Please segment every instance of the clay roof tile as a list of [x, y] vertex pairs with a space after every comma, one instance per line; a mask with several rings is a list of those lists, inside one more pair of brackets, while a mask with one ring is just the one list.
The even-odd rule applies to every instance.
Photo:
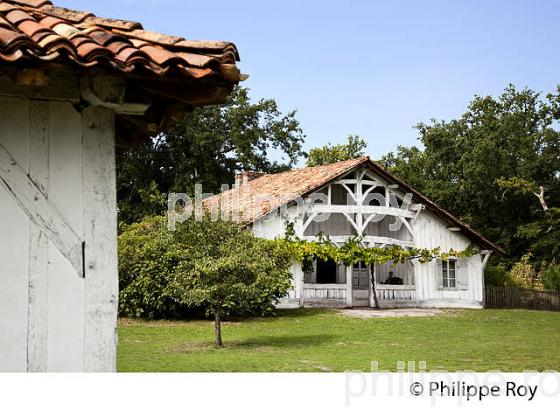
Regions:
[[235, 45], [227, 42], [187, 40], [181, 37], [157, 33], [143, 29], [142, 24], [132, 21], [97, 17], [91, 13], [54, 6], [50, 0], [1, 0], [0, 5], [0, 57], [4, 61], [16, 61], [24, 56], [30, 59], [65, 61], [69, 64], [77, 63], [87, 67], [101, 64], [128, 73], [138, 68], [142, 68], [142, 75], [146, 75], [146, 69], [159, 77], [171, 70], [193, 79], [209, 76], [214, 76], [228, 82], [235, 83], [239, 81], [239, 76], [231, 75], [232, 70], [224, 65], [233, 64], [240, 59]]
[[32, 37], [36, 34], [42, 31], [44, 32], [45, 31], [50, 32], [51, 30], [49, 28], [42, 25], [33, 20], [25, 20], [18, 25], [18, 29], [29, 36]]
[[24, 11], [20, 9], [14, 9], [5, 14], [5, 18], [11, 23], [15, 25], [17, 25], [24, 21], [30, 20], [34, 20], [34, 18]]
[[51, 1], [47, 0], [10, 0], [14, 3], [26, 6], [37, 8], [41, 7], [45, 5], [52, 5]]

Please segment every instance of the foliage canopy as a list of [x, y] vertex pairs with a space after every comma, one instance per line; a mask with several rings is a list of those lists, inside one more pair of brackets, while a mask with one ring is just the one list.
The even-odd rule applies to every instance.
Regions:
[[[475, 227], [485, 236], [504, 248], [508, 253], [506, 262], [509, 266], [531, 251], [536, 262], [559, 260], [560, 218], [553, 209], [560, 206], [560, 107], [560, 92], [543, 97], [538, 93], [528, 89], [519, 90], [510, 84], [498, 98], [476, 96], [462, 116], [450, 121], [432, 121], [417, 126], [424, 149], [400, 146], [396, 151], [381, 158], [381, 164], [460, 218]], [[540, 201], [534, 197], [543, 186], [543, 198], [550, 211], [545, 211]]]
[[[232, 184], [237, 171], [248, 170], [274, 172], [290, 169], [303, 154], [302, 145], [305, 137], [297, 119], [295, 110], [285, 114], [280, 112], [274, 99], [262, 99], [257, 102], [252, 101], [247, 88], [237, 87], [224, 105], [199, 107], [187, 115], [173, 130], [155, 137], [147, 144], [117, 153], [117, 189], [120, 220], [127, 223], [136, 222], [149, 215], [162, 214], [165, 208], [165, 193], [180, 192], [193, 196], [195, 183], [202, 183], [204, 192], [218, 193], [223, 184]], [[268, 155], [271, 150], [279, 151], [285, 160], [281, 163], [269, 160]]]
[[306, 164], [308, 167], [320, 165], [324, 165], [352, 159], [360, 157], [364, 155], [367, 144], [362, 138], [357, 135], [349, 135], [347, 143], [343, 144], [338, 144], [332, 145], [330, 143], [322, 147], [314, 148], [309, 151], [307, 163]]

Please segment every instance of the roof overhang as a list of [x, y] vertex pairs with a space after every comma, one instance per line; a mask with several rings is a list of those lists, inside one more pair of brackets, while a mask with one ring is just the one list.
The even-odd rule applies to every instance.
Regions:
[[117, 141], [122, 145], [144, 141], [151, 136], [172, 126], [196, 106], [224, 103], [236, 84], [244, 78], [236, 65], [239, 55], [235, 45], [228, 42], [187, 40], [183, 38], [145, 31], [140, 23], [122, 20], [100, 18], [88, 12], [82, 12], [54, 6], [47, 0], [7, 0], [0, 2], [0, 77], [9, 90], [50, 99], [52, 93], [61, 95], [60, 87], [68, 93], [79, 91], [77, 106], [98, 105], [115, 110]]

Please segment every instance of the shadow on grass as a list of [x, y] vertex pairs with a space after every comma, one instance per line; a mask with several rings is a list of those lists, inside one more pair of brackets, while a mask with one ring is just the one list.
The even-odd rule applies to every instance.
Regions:
[[277, 309], [275, 315], [263, 316], [241, 317], [230, 317], [225, 319], [224, 322], [247, 322], [265, 320], [270, 320], [288, 318], [299, 318], [312, 317], [318, 315], [323, 315], [328, 314], [333, 311], [332, 309], [310, 308], [297, 308], [293, 309]]
[[167, 350], [169, 353], [192, 354], [207, 352], [218, 352], [232, 350], [246, 350], [267, 352], [285, 349], [294, 349], [306, 347], [315, 347], [327, 344], [332, 341], [333, 337], [328, 335], [303, 335], [285, 336], [279, 335], [277, 336], [267, 336], [255, 337], [239, 340], [232, 340], [224, 339], [224, 349], [216, 349], [212, 341], [191, 341], [178, 344]]
[[[223, 323], [240, 323], [258, 321], [267, 321], [281, 319], [302, 318], [328, 314], [331, 309], [307, 308], [298, 308], [294, 309], [277, 309], [275, 315], [263, 316], [252, 316], [248, 317], [236, 316], [227, 317], [223, 319]], [[158, 319], [135, 318], [124, 316], [119, 316], [119, 326], [133, 326], [140, 325], [146, 327], [159, 327], [174, 326], [186, 324], [194, 324], [202, 322], [213, 322], [213, 319], [209, 317], [190, 317], [180, 318]]]
[[324, 345], [333, 340], [333, 336], [320, 334], [318, 335], [294, 335], [290, 336], [286, 335], [253, 337], [248, 339], [232, 341], [228, 343], [231, 347], [243, 348], [266, 347], [285, 348], [314, 347], [317, 346]]

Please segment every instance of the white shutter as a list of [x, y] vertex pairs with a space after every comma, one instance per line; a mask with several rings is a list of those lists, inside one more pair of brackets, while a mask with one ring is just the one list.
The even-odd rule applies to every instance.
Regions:
[[344, 264], [340, 263], [337, 266], [337, 283], [341, 284], [346, 283], [346, 267]]
[[436, 281], [437, 289], [442, 290], [443, 288], [443, 280], [442, 269], [443, 271], [442, 264], [442, 260], [440, 259], [436, 259]]
[[469, 261], [466, 259], [458, 259], [457, 262], [457, 288], [460, 290], [468, 290], [469, 266]]

